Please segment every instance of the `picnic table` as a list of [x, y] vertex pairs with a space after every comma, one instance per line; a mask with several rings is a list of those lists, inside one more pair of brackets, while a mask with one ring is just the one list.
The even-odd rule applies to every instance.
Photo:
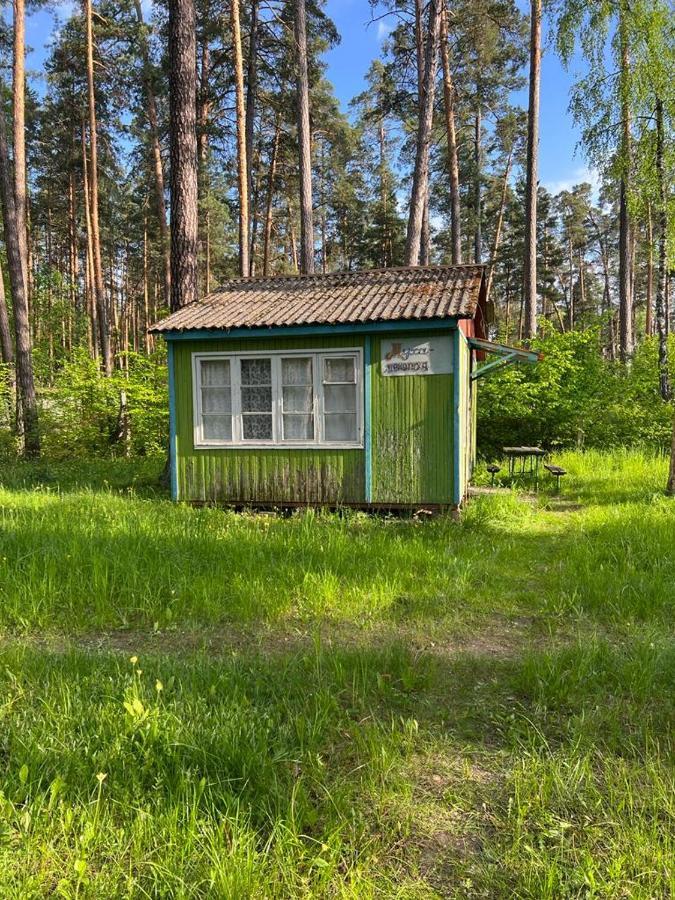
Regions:
[[522, 446], [517, 447], [504, 447], [503, 451], [508, 460], [509, 477], [514, 478], [517, 476], [528, 476], [534, 479], [535, 489], [538, 485], [540, 459], [546, 455], [546, 451], [538, 447]]

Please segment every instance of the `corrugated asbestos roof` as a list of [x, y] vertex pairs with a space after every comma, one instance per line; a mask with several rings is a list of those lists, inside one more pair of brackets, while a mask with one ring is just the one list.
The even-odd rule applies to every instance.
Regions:
[[314, 275], [232, 279], [202, 299], [187, 305], [150, 328], [156, 333], [197, 329], [273, 328], [286, 326], [348, 324], [398, 320], [422, 320], [452, 317], [471, 318], [475, 315], [484, 281], [484, 268], [478, 265], [460, 266], [412, 267]]

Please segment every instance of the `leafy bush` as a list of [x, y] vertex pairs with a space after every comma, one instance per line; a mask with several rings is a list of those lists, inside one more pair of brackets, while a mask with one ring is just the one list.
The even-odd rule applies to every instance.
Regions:
[[[539, 444], [547, 448], [581, 446], [600, 448], [621, 446], [666, 449], [670, 439], [672, 412], [658, 394], [657, 343], [654, 337], [640, 345], [629, 367], [603, 358], [597, 329], [561, 334], [552, 330], [532, 342], [532, 348], [543, 352], [545, 358], [535, 365], [510, 366], [479, 381], [478, 404], [478, 432], [479, 452], [484, 456], [500, 455], [502, 446]], [[669, 357], [675, 359], [675, 341]]]
[[[125, 355], [128, 369], [115, 371], [109, 379], [102, 375], [98, 363], [90, 358], [86, 351], [80, 351], [58, 371], [53, 384], [40, 392], [42, 442], [44, 455], [56, 459], [79, 457], [133, 455], [147, 455], [165, 450], [168, 432], [168, 409], [166, 356], [163, 348], [148, 356], [131, 352]], [[128, 438], [125, 434], [121, 395], [126, 396], [126, 420], [128, 424]]]

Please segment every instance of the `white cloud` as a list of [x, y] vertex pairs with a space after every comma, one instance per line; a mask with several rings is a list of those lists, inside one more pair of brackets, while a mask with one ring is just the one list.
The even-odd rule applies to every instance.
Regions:
[[376, 37], [378, 42], [383, 42], [391, 33], [393, 29], [391, 25], [385, 19], [380, 19], [377, 23]]
[[591, 184], [593, 197], [596, 199], [600, 188], [600, 176], [597, 170], [589, 168], [588, 166], [579, 166], [565, 178], [549, 181], [543, 180], [542, 184], [551, 194], [555, 195], [563, 191], [571, 191], [574, 186], [584, 183]]

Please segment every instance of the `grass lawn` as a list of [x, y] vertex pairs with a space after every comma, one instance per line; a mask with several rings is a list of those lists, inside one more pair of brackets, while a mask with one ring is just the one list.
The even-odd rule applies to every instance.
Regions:
[[16, 465], [0, 472], [0, 897], [193, 898], [397, 897], [662, 898], [675, 894], [675, 783], [672, 752], [675, 670], [672, 627], [675, 592], [675, 501], [663, 497], [667, 462], [633, 455], [588, 454], [561, 458], [568, 471], [561, 498], [500, 493], [474, 499], [458, 525], [445, 518], [419, 521], [307, 512], [287, 518], [173, 506], [156, 485], [162, 461], [77, 465]]

